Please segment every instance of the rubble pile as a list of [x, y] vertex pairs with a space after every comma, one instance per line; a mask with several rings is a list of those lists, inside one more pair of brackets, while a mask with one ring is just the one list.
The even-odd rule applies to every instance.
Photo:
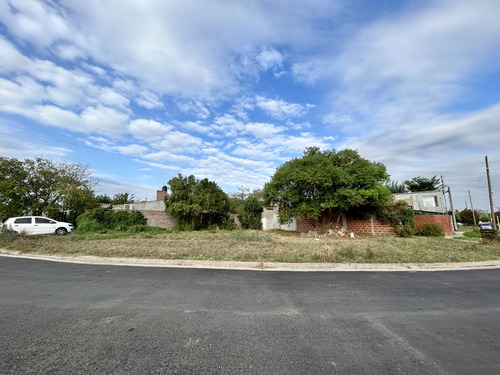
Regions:
[[347, 236], [347, 232], [341, 225], [332, 223], [322, 224], [317, 226], [316, 229], [310, 230], [309, 232], [300, 234], [303, 236], [318, 238], [324, 238], [332, 236], [337, 237], [343, 237]]

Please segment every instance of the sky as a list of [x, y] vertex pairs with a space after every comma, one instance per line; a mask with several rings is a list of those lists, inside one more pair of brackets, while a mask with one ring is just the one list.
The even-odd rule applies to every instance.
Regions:
[[95, 192], [111, 196], [128, 191], [138, 200], [156, 200], [156, 191], [180, 173], [214, 181], [229, 194], [241, 188], [261, 189], [283, 162], [302, 155], [306, 147], [316, 146], [324, 150], [355, 149], [364, 158], [385, 164], [392, 180], [401, 182], [417, 177], [442, 177], [451, 190], [455, 210], [470, 207], [469, 190], [475, 209], [489, 209], [485, 155], [488, 159], [495, 207], [500, 207], [500, 0], [406, 0], [269, 0], [241, 1], [219, 0], [146, 1], [138, 0], [0, 0], [0, 156], [21, 159], [40, 157], [87, 165], [99, 182]]

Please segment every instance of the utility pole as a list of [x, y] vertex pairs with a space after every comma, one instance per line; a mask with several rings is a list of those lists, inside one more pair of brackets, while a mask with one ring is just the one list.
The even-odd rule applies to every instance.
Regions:
[[490, 178], [488, 160], [488, 156], [485, 156], [486, 169], [488, 185], [489, 196], [490, 204], [491, 216], [491, 220], [492, 226], [494, 230], [497, 230], [496, 222], [494, 212], [494, 207], [493, 203], [492, 190]]
[[443, 195], [445, 207], [445, 211], [446, 213], [448, 212], [446, 200], [445, 195], [444, 197], [445, 191], [445, 186], [443, 177], [441, 174], [441, 180], [442, 184], [441, 188]]
[[474, 226], [475, 228], [477, 225], [476, 220], [475, 213], [472, 201], [470, 190], [468, 190], [469, 197], [471, 206], [472, 214], [473, 214]]
[[452, 198], [451, 191], [450, 187], [448, 185], [448, 191], [450, 202], [451, 210], [452, 214], [452, 218], [454, 231], [456, 231], [458, 230], [456, 220], [455, 213], [454, 211]]

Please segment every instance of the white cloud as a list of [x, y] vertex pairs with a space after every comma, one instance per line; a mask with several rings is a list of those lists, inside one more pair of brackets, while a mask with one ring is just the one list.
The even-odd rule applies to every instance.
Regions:
[[2, 51], [2, 57], [0, 60], [0, 72], [5, 73], [9, 73], [29, 64], [30, 60], [19, 52], [13, 45], [0, 35], [0, 51]]
[[282, 67], [284, 58], [282, 54], [277, 51], [273, 47], [269, 47], [264, 49], [257, 55], [256, 59], [262, 69], [267, 70], [274, 67]]
[[142, 145], [134, 144], [128, 144], [130, 145], [120, 146], [116, 146], [112, 148], [117, 151], [124, 155], [131, 156], [141, 156], [150, 150], [146, 147]]
[[142, 119], [138, 119], [130, 122], [129, 127], [130, 132], [136, 139], [144, 141], [156, 141], [160, 140], [166, 136], [171, 129], [172, 131], [172, 126], [163, 124], [152, 120]]
[[182, 112], [190, 114], [194, 114], [198, 119], [206, 119], [210, 116], [210, 112], [208, 108], [202, 103], [199, 101], [179, 101], [176, 103], [178, 107]]
[[203, 145], [203, 140], [183, 132], [176, 131], [172, 131], [163, 136], [161, 140], [153, 142], [152, 145], [157, 149], [174, 153], [188, 153], [190, 154], [197, 153]]
[[314, 107], [313, 105], [307, 104], [304, 105], [295, 103], [289, 103], [280, 99], [271, 99], [261, 96], [256, 96], [256, 105], [260, 108], [268, 113], [274, 118], [282, 120], [283, 119], [298, 117], [305, 115], [310, 108]]
[[62, 109], [56, 106], [50, 105], [40, 105], [34, 107], [28, 116], [39, 121], [44, 124], [53, 126], [79, 133], [90, 134], [100, 134], [114, 137], [118, 137], [127, 130], [128, 116], [111, 108], [109, 108], [99, 105], [95, 107], [87, 107], [79, 114], [71, 111]]

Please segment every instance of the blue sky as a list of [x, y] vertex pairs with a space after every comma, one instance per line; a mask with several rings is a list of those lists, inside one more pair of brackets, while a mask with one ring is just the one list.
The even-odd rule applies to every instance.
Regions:
[[[354, 148], [365, 158], [385, 164], [392, 179], [402, 181], [417, 176], [443, 176], [446, 184], [451, 186], [455, 208], [463, 209], [470, 189], [475, 208], [489, 208], [484, 157], [488, 155], [494, 193], [500, 192], [500, 26], [498, 22], [500, 2], [496, 0], [377, 1], [365, 0], [268, 1], [186, 0], [181, 1], [81, 0], [0, 0], [0, 156], [22, 159], [38, 156], [88, 165], [100, 182], [97, 189], [100, 194], [133, 193], [137, 199], [155, 199], [156, 191], [179, 173], [214, 180], [228, 193], [238, 191], [238, 187], [261, 188], [278, 166], [312, 146], [330, 149]], [[500, 199], [495, 194], [495, 208], [500, 205]]]

